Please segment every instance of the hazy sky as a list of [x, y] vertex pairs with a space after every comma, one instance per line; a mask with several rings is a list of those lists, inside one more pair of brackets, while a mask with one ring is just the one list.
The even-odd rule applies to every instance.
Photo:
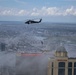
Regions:
[[45, 22], [49, 21], [50, 22], [69, 22], [76, 23], [76, 0], [0, 0], [0, 20], [3, 21], [24, 21], [31, 18], [31, 19], [42, 18], [43, 18], [44, 23]]

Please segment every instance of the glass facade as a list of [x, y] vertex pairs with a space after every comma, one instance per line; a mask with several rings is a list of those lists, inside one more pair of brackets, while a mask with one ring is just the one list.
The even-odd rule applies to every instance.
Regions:
[[65, 75], [65, 62], [59, 62], [58, 65], [58, 75]]

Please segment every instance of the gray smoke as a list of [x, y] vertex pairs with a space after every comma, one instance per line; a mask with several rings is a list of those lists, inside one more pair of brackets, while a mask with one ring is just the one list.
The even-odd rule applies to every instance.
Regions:
[[17, 57], [16, 68], [16, 75], [47, 75], [48, 61], [49, 56], [45, 54], [41, 54], [40, 56], [23, 56]]

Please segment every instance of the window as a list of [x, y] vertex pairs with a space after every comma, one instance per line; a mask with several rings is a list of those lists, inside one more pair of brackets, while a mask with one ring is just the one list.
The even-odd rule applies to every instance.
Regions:
[[65, 62], [59, 62], [59, 67], [65, 67]]
[[76, 69], [76, 63], [75, 61], [74, 66]]
[[53, 69], [52, 67], [51, 75], [53, 75]]
[[70, 62], [67, 64], [69, 65], [67, 66], [71, 68], [72, 66], [72, 62]]
[[58, 75], [65, 75], [65, 69], [59, 69], [58, 71]]
[[52, 61], [52, 66], [51, 75], [53, 75], [53, 63]]
[[76, 68], [74, 68], [74, 75], [76, 75]]
[[53, 67], [53, 61], [52, 63], [52, 69]]
[[74, 64], [74, 75], [76, 75], [76, 61]]
[[68, 62], [68, 75], [72, 75], [72, 62]]
[[65, 62], [59, 62], [58, 67], [58, 75], [65, 75]]

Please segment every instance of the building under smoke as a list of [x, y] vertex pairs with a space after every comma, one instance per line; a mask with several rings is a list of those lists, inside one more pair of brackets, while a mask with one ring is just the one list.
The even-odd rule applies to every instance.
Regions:
[[68, 57], [66, 49], [62, 46], [61, 46], [56, 50], [55, 55], [53, 58], [50, 57], [48, 65], [48, 75], [76, 75], [76, 58], [72, 58]]
[[46, 56], [41, 53], [17, 53], [16, 62], [16, 75], [47, 75], [47, 62], [48, 64], [47, 60], [48, 62], [48, 58], [44, 57]]
[[[61, 46], [60, 47], [59, 46], [55, 52], [55, 54], [52, 58], [51, 56], [50, 58], [51, 54], [48, 56], [44, 53], [18, 53], [16, 61], [16, 75], [76, 75], [76, 58], [68, 57], [68, 54], [65, 48], [66, 47]], [[49, 57], [49, 61], [48, 59]]]

